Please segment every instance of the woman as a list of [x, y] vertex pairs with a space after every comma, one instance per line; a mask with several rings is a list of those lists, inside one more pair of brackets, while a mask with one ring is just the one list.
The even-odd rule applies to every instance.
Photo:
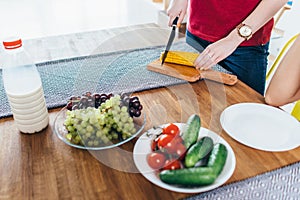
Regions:
[[298, 37], [283, 58], [273, 76], [267, 89], [265, 97], [265, 101], [269, 104], [275, 106], [280, 106], [300, 100], [300, 57], [299, 59], [300, 51], [300, 37]]
[[174, 0], [168, 11], [170, 27], [175, 18], [179, 16], [178, 23], [180, 24], [184, 18], [188, 10], [187, 43], [194, 47], [200, 51], [199, 44], [206, 49], [199, 55], [194, 64], [196, 69], [205, 70], [210, 68], [217, 63], [237, 75], [239, 79], [247, 84], [262, 95], [264, 94], [268, 51], [270, 37], [273, 26], [273, 17], [285, 4], [289, 0], [197, 0]]

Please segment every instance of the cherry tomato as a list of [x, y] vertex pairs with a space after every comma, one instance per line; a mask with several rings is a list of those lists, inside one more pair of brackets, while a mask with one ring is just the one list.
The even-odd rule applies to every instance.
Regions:
[[175, 154], [177, 150], [177, 146], [178, 144], [176, 140], [175, 139], [174, 137], [173, 140], [172, 140], [165, 145], [167, 146], [164, 146], [164, 148], [167, 152], [167, 153], [171, 154]]
[[158, 137], [158, 141], [157, 143], [159, 148], [161, 149], [167, 146], [168, 144], [169, 143], [175, 138], [171, 135], [165, 134], [163, 134]]
[[185, 156], [187, 150], [185, 146], [181, 143], [179, 143], [178, 145], [177, 143], [175, 155], [177, 159], [182, 160]]
[[[183, 146], [182, 141], [183, 141], [181, 137], [179, 136], [176, 137], [174, 137], [171, 141], [166, 144], [166, 146], [164, 146], [164, 149], [168, 152], [166, 153], [173, 154], [177, 154], [179, 144], [180, 146], [181, 147]], [[181, 148], [181, 152], [182, 151], [184, 150]]]
[[165, 163], [164, 168], [162, 169], [167, 170], [174, 170], [179, 169], [181, 168], [181, 164], [180, 161], [173, 159], [169, 159], [171, 160], [166, 160]]
[[174, 137], [175, 142], [174, 140], [174, 142], [178, 144], [181, 144], [179, 143], [183, 144], [183, 140], [181, 136], [176, 136], [178, 137]]
[[179, 135], [180, 131], [177, 125], [176, 125], [172, 123], [171, 124], [164, 128], [163, 129], [163, 134], [167, 134], [175, 136]]
[[156, 170], [163, 168], [163, 167], [165, 164], [166, 158], [164, 154], [156, 152], [151, 152], [153, 153], [148, 154], [147, 159], [147, 161], [150, 167]]

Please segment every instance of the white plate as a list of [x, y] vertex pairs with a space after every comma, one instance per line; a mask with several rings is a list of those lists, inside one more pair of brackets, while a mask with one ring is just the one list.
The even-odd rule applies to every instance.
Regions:
[[[152, 138], [147, 135], [147, 133], [155, 131], [153, 128], [144, 133], [137, 141], [134, 147], [133, 154], [134, 161], [136, 166], [143, 176], [151, 182], [156, 185], [169, 190], [177, 192], [186, 193], [198, 193], [208, 191], [218, 187], [225, 183], [232, 175], [235, 169], [236, 161], [234, 153], [230, 145], [221, 137], [215, 133], [205, 128], [200, 128], [199, 138], [204, 136], [208, 136], [212, 138], [215, 143], [220, 143], [224, 144], [227, 148], [228, 154], [225, 165], [221, 173], [218, 177], [213, 184], [207, 186], [195, 187], [181, 187], [174, 185], [167, 184], [161, 181], [158, 176], [157, 172], [150, 167], [147, 162], [147, 154], [151, 152], [151, 148], [150, 146]], [[174, 123], [182, 130], [184, 123]], [[162, 125], [162, 127], [168, 125]]]
[[253, 103], [240, 103], [227, 107], [222, 113], [220, 117], [220, 121], [223, 128], [232, 138], [243, 144], [256, 149], [267, 151], [285, 151], [293, 149], [300, 145], [300, 123], [288, 113], [277, 108], [263, 104]]

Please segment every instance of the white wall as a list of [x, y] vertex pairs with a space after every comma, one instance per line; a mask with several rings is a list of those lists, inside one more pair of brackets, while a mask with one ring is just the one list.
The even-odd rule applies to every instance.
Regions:
[[278, 23], [278, 27], [284, 30], [285, 31], [284, 36], [284, 38], [288, 40], [291, 37], [297, 33], [299, 33], [300, 31], [300, 1], [298, 0], [294, 0], [292, 5], [291, 10], [285, 12], [284, 16], [281, 19]]
[[158, 8], [155, 7], [151, 0], [108, 0], [106, 1], [100, 0], [28, 0], [24, 1], [16, 0], [0, 0], [0, 26], [1, 30], [0, 35], [0, 41], [11, 35], [15, 35], [19, 36], [23, 39], [28, 39], [56, 35], [75, 33], [86, 31], [90, 31], [146, 23], [155, 23], [157, 20], [157, 16]]
[[280, 19], [276, 26], [276, 28], [283, 30], [284, 32], [283, 36], [282, 36], [278, 38], [275, 34], [275, 38], [271, 39], [270, 44], [270, 53], [276, 56], [283, 46], [291, 37], [300, 32], [300, 0], [293, 0], [293, 3], [291, 9], [284, 12], [284, 13]]

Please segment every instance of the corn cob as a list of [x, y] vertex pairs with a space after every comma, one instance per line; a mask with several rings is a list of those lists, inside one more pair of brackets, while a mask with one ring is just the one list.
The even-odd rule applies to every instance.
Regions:
[[[177, 51], [169, 51], [165, 60], [166, 63], [171, 63], [183, 65], [190, 66], [194, 66], [194, 64], [193, 64], [195, 60], [198, 56], [200, 54], [191, 52]], [[160, 58], [161, 61], [163, 56], [164, 52], [162, 52]]]

